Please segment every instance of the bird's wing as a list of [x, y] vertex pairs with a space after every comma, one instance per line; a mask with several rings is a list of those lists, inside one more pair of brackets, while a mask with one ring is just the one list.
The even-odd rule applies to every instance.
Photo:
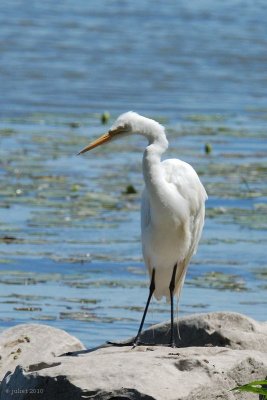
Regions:
[[163, 160], [162, 165], [164, 169], [165, 178], [167, 182], [175, 186], [176, 189], [179, 193], [188, 203], [190, 207], [190, 214], [196, 212], [205, 201], [207, 198], [207, 194], [204, 187], [201, 182], [196, 172], [193, 167], [189, 164], [180, 160], [176, 159]]
[[205, 212], [205, 202], [207, 198], [207, 193], [196, 172], [190, 164], [177, 159], [163, 160], [162, 165], [164, 169], [165, 179], [174, 186], [176, 190], [183, 199], [185, 204], [187, 205], [188, 215], [190, 222], [191, 241], [188, 251], [188, 258], [190, 259], [192, 255], [196, 252], [197, 246], [201, 235], [204, 222]]
[[[161, 163], [163, 168], [166, 181], [172, 186], [173, 192], [177, 192], [177, 216], [184, 215], [186, 221], [190, 220], [190, 232], [192, 237], [190, 247], [192, 247], [192, 251], [188, 251], [191, 257], [196, 250], [197, 244], [201, 235], [204, 222], [205, 212], [205, 201], [207, 198], [207, 194], [196, 172], [191, 165], [180, 160], [176, 159], [168, 159]], [[142, 195], [141, 220], [142, 232], [151, 223], [151, 207], [147, 190], [144, 188]]]
[[187, 205], [184, 209], [188, 209], [188, 214], [190, 238], [188, 242], [188, 248], [186, 254], [185, 259], [180, 262], [178, 273], [176, 279], [175, 291], [178, 298], [179, 298], [185, 277], [188, 264], [191, 258], [196, 252], [203, 228], [205, 215], [205, 202], [208, 197], [206, 191], [197, 174], [191, 165], [176, 159], [170, 159], [162, 162], [165, 174], [165, 179], [176, 188], [179, 194], [179, 198], [182, 197], [184, 201], [183, 203]]

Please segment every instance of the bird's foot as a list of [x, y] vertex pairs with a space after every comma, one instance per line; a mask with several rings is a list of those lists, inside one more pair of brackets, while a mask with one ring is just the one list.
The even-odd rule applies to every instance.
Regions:
[[116, 347], [127, 347], [132, 346], [131, 348], [132, 350], [139, 346], [161, 346], [155, 343], [147, 343], [140, 341], [121, 342], [116, 342], [108, 341], [106, 343], [109, 345]]

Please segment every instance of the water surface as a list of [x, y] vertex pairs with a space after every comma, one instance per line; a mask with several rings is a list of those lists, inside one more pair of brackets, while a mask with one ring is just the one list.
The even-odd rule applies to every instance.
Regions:
[[[192, 164], [199, 174], [209, 194], [206, 223], [199, 250], [190, 265], [179, 308], [179, 314], [225, 310], [241, 312], [260, 320], [266, 319], [267, 289], [266, 258], [266, 127], [267, 113], [266, 90], [266, 59], [267, 31], [265, 20], [266, 2], [227, 1], [221, 4], [208, 1], [160, 1], [155, 8], [148, 2], [113, 1], [89, 2], [71, 0], [56, 4], [50, 1], [25, 3], [17, 0], [12, 2], [2, 1], [0, 7], [0, 45], [1, 53], [0, 76], [0, 303], [0, 324], [2, 328], [25, 322], [45, 323], [62, 328], [77, 336], [88, 346], [97, 345], [108, 339], [124, 338], [136, 333], [147, 294], [148, 281], [141, 257], [139, 218], [140, 196], [143, 185], [141, 162], [145, 141], [139, 136], [117, 142], [79, 158], [75, 154], [91, 140], [108, 128], [101, 123], [100, 114], [107, 109], [111, 114], [111, 122], [122, 112], [132, 109], [158, 120], [166, 126], [170, 147], [165, 157], [178, 157]], [[169, 305], [154, 301], [146, 324], [161, 321], [169, 317]], [[132, 184], [138, 193], [130, 195], [125, 194], [128, 184]], [[211, 154], [204, 153], [206, 143], [212, 146]]]

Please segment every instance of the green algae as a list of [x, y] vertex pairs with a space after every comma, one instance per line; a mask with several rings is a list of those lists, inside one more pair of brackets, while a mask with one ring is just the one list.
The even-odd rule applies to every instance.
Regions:
[[0, 136], [2, 136], [3, 138], [3, 136], [7, 137], [12, 136], [16, 134], [16, 131], [14, 129], [10, 128], [0, 128]]
[[40, 307], [24, 306], [26, 307], [14, 307], [14, 310], [17, 311], [22, 311], [31, 312], [42, 311], [42, 308]]
[[226, 117], [220, 114], [209, 114], [211, 115], [205, 114], [192, 114], [187, 116], [187, 119], [193, 122], [205, 122], [222, 121], [226, 119]]
[[254, 268], [252, 272], [256, 277], [258, 279], [261, 281], [263, 280], [263, 281], [267, 280], [267, 266], [259, 268]]
[[100, 299], [82, 298], [72, 298], [64, 297], [59, 299], [62, 301], [71, 303], [88, 304], [97, 304], [101, 302], [101, 300]]
[[86, 322], [95, 322], [108, 323], [112, 323], [120, 321], [134, 321], [134, 319], [125, 317], [113, 317], [99, 316], [92, 312], [84, 311], [74, 311], [72, 312], [61, 312], [59, 316], [60, 319], [65, 320], [65, 319], [70, 320]]
[[38, 315], [34, 316], [31, 316], [31, 319], [37, 321], [56, 321], [58, 319], [57, 316], [49, 315]]
[[78, 281], [74, 281], [72, 280], [68, 282], [63, 282], [68, 286], [83, 289], [87, 289], [91, 287], [92, 287], [99, 288], [97, 287], [106, 288], [114, 288], [112, 289], [121, 288], [128, 288], [139, 287], [143, 288], [148, 287], [146, 283], [142, 281], [122, 280], [114, 280], [100, 279], [102, 280]]
[[54, 298], [51, 296], [46, 296], [40, 295], [26, 294], [12, 293], [10, 294], [5, 296], [1, 296], [3, 299], [3, 297], [8, 298], [14, 298], [19, 300], [20, 302], [21, 300], [28, 301], [40, 301]]
[[247, 291], [248, 289], [244, 280], [241, 276], [233, 274], [228, 274], [217, 271], [212, 271], [193, 278], [187, 281], [187, 285], [204, 288], [209, 288], [218, 290], [222, 290], [237, 291], [237, 292], [242, 291]]

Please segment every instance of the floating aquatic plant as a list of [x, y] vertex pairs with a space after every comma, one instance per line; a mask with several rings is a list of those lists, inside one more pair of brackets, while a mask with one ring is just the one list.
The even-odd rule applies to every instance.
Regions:
[[110, 113], [106, 111], [101, 115], [101, 120], [102, 124], [105, 124], [109, 121], [110, 117]]

